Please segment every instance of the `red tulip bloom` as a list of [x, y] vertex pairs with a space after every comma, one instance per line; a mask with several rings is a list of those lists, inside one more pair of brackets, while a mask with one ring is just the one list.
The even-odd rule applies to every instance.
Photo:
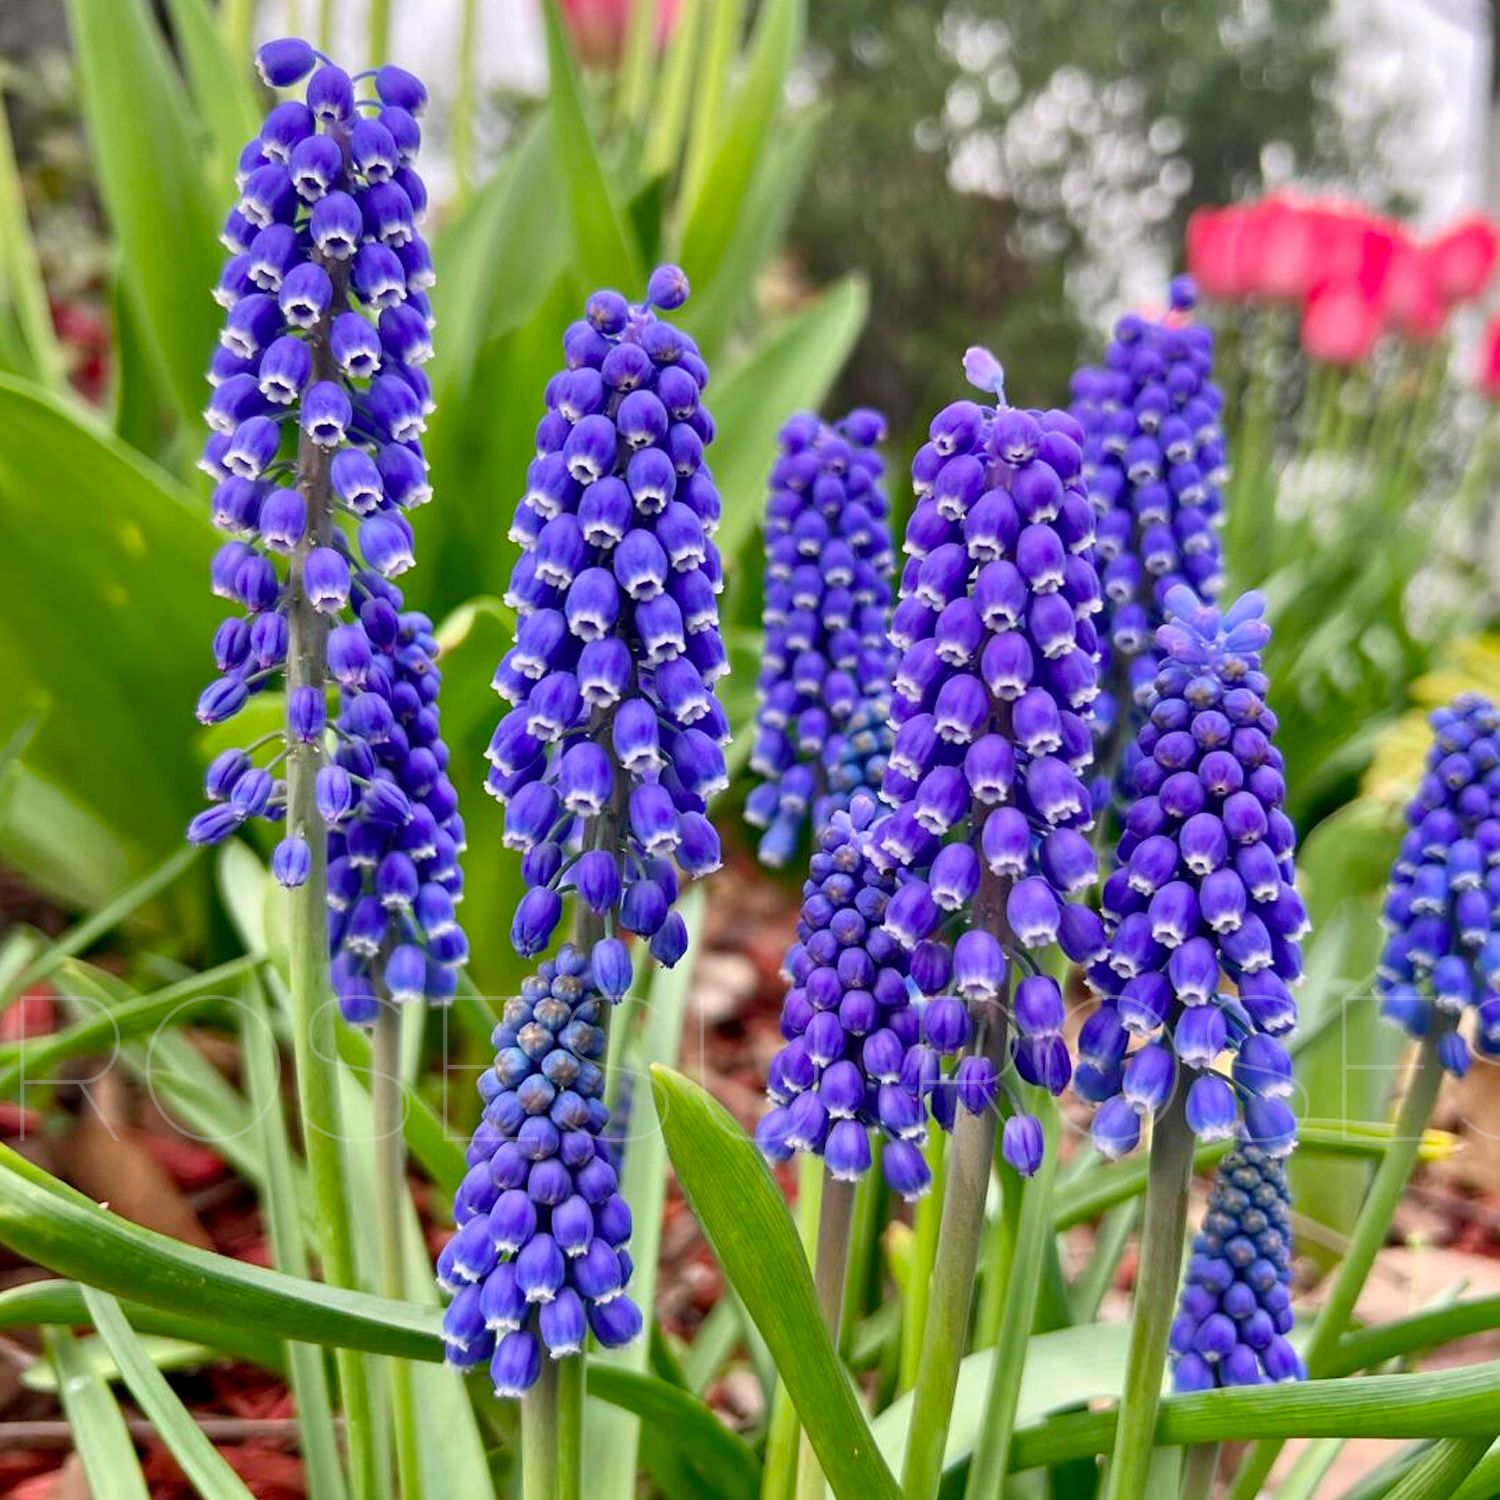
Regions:
[[1491, 318], [1486, 325], [1480, 345], [1477, 381], [1480, 390], [1488, 397], [1494, 400], [1500, 400], [1500, 315]]
[[1304, 305], [1301, 329], [1302, 345], [1310, 357], [1321, 362], [1345, 366], [1355, 366], [1368, 356], [1381, 332], [1382, 320], [1378, 297], [1372, 295], [1357, 277], [1341, 277], [1322, 282], [1313, 288]]
[[1500, 250], [1500, 235], [1493, 224], [1484, 216], [1474, 215], [1456, 222], [1433, 240], [1428, 247], [1440, 295], [1451, 304], [1475, 298], [1490, 282]]
[[1429, 250], [1415, 245], [1404, 232], [1398, 232], [1393, 244], [1393, 253], [1384, 278], [1382, 302], [1386, 322], [1406, 337], [1417, 342], [1432, 342], [1442, 331], [1450, 308], [1440, 290], [1436, 266]]
[[[587, 63], [608, 68], [617, 67], [623, 54], [632, 14], [636, 4], [648, 4], [650, 0], [557, 0], [581, 58]], [[658, 0], [656, 18], [657, 46], [665, 45], [675, 27], [681, 0]]]

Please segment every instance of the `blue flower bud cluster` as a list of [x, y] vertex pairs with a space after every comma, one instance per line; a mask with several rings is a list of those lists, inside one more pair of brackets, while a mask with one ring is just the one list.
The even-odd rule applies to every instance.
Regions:
[[1111, 686], [1099, 705], [1095, 732], [1127, 738], [1136, 728], [1129, 715], [1117, 724], [1119, 704], [1142, 701], [1155, 676], [1154, 632], [1164, 621], [1167, 590], [1185, 583], [1211, 603], [1223, 585], [1217, 525], [1223, 512], [1220, 488], [1228, 476], [1221, 422], [1223, 396], [1213, 379], [1212, 330], [1187, 320], [1198, 294], [1189, 277], [1172, 282], [1169, 314], [1160, 320], [1131, 313], [1118, 320], [1102, 366], [1081, 368], [1073, 377], [1071, 410], [1084, 429], [1084, 466], [1089, 496], [1098, 516], [1096, 554], [1105, 598], [1100, 630], [1105, 657], [1104, 680]]
[[762, 862], [780, 868], [791, 858], [811, 808], [816, 829], [834, 808], [847, 805], [847, 795], [831, 788], [823, 766], [833, 737], [840, 737], [867, 701], [886, 697], [894, 658], [886, 634], [894, 562], [886, 499], [880, 484], [884, 466], [875, 448], [885, 437], [885, 418], [871, 409], [857, 409], [832, 426], [809, 413], [792, 417], [781, 430], [765, 518], [764, 658], [757, 684], [759, 703], [750, 766], [761, 779], [746, 801], [745, 817], [765, 831], [758, 849]]
[[449, 750], [442, 738], [438, 702], [441, 679], [432, 622], [424, 613], [403, 610], [399, 587], [381, 579], [370, 579], [358, 622], [336, 626], [328, 646], [329, 663], [341, 686], [333, 763], [318, 771], [316, 804], [328, 830], [328, 903], [333, 985], [343, 1018], [352, 1025], [374, 1024], [383, 996], [397, 1003], [450, 1003], [469, 949], [455, 909], [464, 889], [459, 857], [467, 845], [455, 789], [447, 773]]
[[516, 507], [510, 537], [522, 548], [505, 597], [519, 615], [516, 640], [497, 668], [493, 686], [511, 705], [489, 743], [487, 788], [505, 807], [504, 843], [522, 853], [527, 892], [515, 911], [510, 938], [517, 952], [530, 957], [547, 949], [570, 896], [605, 929], [590, 955], [595, 982], [612, 1000], [622, 997], [631, 981], [630, 958], [618, 934], [627, 930], [648, 939], [652, 956], [669, 967], [686, 951], [687, 931], [676, 911], [677, 869], [694, 878], [720, 866], [719, 839], [705, 814], [708, 799], [725, 786], [729, 724], [714, 687], [728, 667], [717, 611], [723, 569], [713, 540], [721, 503], [705, 455], [715, 429], [701, 398], [709, 373], [691, 338], [657, 315], [681, 307], [689, 292], [682, 271], [666, 265], [651, 274], [645, 304], [631, 305], [616, 291], [597, 291], [564, 337], [565, 368], [550, 380], [525, 493]]
[[497, 1062], [480, 1080], [483, 1114], [467, 1152], [468, 1172], [455, 1196], [456, 1232], [438, 1256], [437, 1281], [452, 1297], [442, 1320], [446, 1357], [451, 1364], [468, 1369], [488, 1362], [497, 1396], [518, 1397], [538, 1381], [544, 1353], [555, 1360], [580, 1353], [589, 1332], [606, 1348], [628, 1344], [642, 1329], [642, 1314], [626, 1292], [633, 1268], [627, 1247], [632, 1225], [605, 1142], [609, 1115], [602, 1099], [607, 999], [598, 991], [585, 953], [567, 943], [524, 983], [493, 1033]]
[[[1260, 655], [1270, 636], [1261, 595], [1248, 593], [1223, 613], [1180, 584], [1164, 599], [1167, 621], [1155, 634], [1161, 660], [1127, 764], [1128, 803], [1115, 871], [1102, 887], [1109, 942], [1086, 973], [1092, 987], [1106, 998], [1081, 1029], [1075, 1091], [1099, 1107], [1091, 1127], [1095, 1145], [1110, 1158], [1135, 1148], [1144, 1116], [1154, 1115], [1183, 1087], [1187, 1122], [1201, 1140], [1243, 1138], [1275, 1155], [1295, 1145], [1296, 1121], [1286, 1099], [1293, 1086], [1290, 1060], [1280, 1040], [1295, 1026], [1297, 1010], [1289, 987], [1301, 977], [1300, 941], [1309, 924], [1295, 885], [1295, 831], [1283, 808], [1286, 788]], [[1227, 1078], [1219, 1066], [1226, 1055], [1232, 1058]]]
[[1256, 1146], [1238, 1145], [1219, 1164], [1200, 1231], [1194, 1239], [1179, 1310], [1170, 1333], [1174, 1390], [1186, 1392], [1305, 1379], [1302, 1361], [1287, 1339], [1294, 1322], [1290, 1304], [1291, 1250], [1290, 1198], [1284, 1160]]
[[872, 1166], [871, 1130], [883, 1133], [882, 1170], [891, 1189], [907, 1200], [921, 1196], [930, 1187], [930, 1172], [922, 1152], [927, 1133], [928, 1098], [937, 1079], [936, 1066], [925, 1072], [919, 1052], [920, 1016], [910, 998], [908, 953], [881, 926], [897, 882], [879, 871], [869, 860], [867, 835], [879, 811], [872, 795], [856, 792], [847, 810], [835, 810], [817, 834], [796, 934], [782, 970], [790, 987], [782, 1009], [781, 1030], [785, 1043], [769, 1065], [768, 1090], [773, 1106], [757, 1126], [757, 1141], [765, 1157], [778, 1164], [799, 1151], [821, 1155], [835, 1180], [856, 1180]]
[[1458, 1025], [1467, 1012], [1475, 1014], [1474, 1046], [1485, 1057], [1500, 1056], [1500, 825], [1500, 715], [1492, 704], [1475, 694], [1464, 694], [1429, 716], [1433, 737], [1423, 778], [1406, 811], [1407, 828], [1394, 864], [1382, 916], [1388, 934], [1377, 970], [1376, 988], [1384, 1016], [1418, 1039], [1434, 1035], [1442, 1066], [1458, 1075], [1466, 1073], [1471, 1057]]
[[[1058, 985], [1039, 971], [1036, 952], [1058, 941], [1074, 961], [1090, 962], [1104, 949], [1103, 923], [1078, 898], [1097, 880], [1090, 799], [1081, 776], [1091, 764], [1100, 586], [1092, 562], [1094, 516], [1084, 490], [1080, 426], [1067, 412], [1011, 409], [1001, 401], [993, 407], [960, 400], [939, 413], [912, 465], [916, 501], [903, 542], [907, 556], [890, 633], [902, 656], [893, 678], [892, 718], [897, 727], [881, 791], [896, 810], [873, 828], [870, 857], [898, 883], [883, 919], [884, 930], [909, 952], [912, 982], [922, 996], [922, 1044], [940, 1057], [966, 1053], [987, 1027], [1007, 1026], [1011, 1060], [1022, 1079], [1060, 1093], [1072, 1072]], [[976, 1053], [960, 1063], [976, 1104], [996, 1090], [995, 1061]], [[1000, 366], [983, 350], [971, 350], [965, 363], [972, 383], [999, 396]], [[1040, 1135], [1029, 1122], [1008, 1133], [1026, 1137], [1025, 1162]]]
[[[216, 756], [204, 779], [210, 805], [188, 825], [192, 842], [215, 844], [252, 819], [284, 820], [287, 790], [277, 771], [292, 745], [323, 744], [332, 728], [337, 753], [317, 776], [317, 807], [330, 835], [330, 935], [334, 981], [345, 1017], [359, 1025], [373, 1020], [382, 992], [396, 1000], [449, 999], [468, 948], [454, 915], [464, 837], [439, 725], [437, 647], [428, 618], [406, 611], [395, 578], [413, 563], [413, 533], [406, 513], [431, 498], [420, 437], [433, 402], [422, 366], [430, 356], [432, 265], [419, 230], [427, 195], [414, 167], [427, 92], [400, 67], [371, 73], [374, 97], [359, 97], [355, 80], [298, 38], [268, 43], [257, 56], [262, 76], [274, 88], [306, 82], [304, 97], [278, 103], [240, 157], [239, 197], [221, 236], [230, 252], [214, 295], [227, 312], [219, 348], [210, 365], [209, 437], [200, 464], [215, 480], [212, 523], [230, 536], [212, 560], [213, 591], [238, 607], [216, 630], [212, 647], [220, 676], [199, 697], [198, 718], [210, 724], [229, 720], [255, 695], [285, 684], [292, 607], [300, 597], [326, 624], [324, 673], [340, 686], [339, 714], [330, 726], [324, 690], [304, 684], [287, 693], [286, 730]], [[292, 827], [273, 853], [272, 872], [283, 885], [300, 886], [313, 870], [312, 829]]]

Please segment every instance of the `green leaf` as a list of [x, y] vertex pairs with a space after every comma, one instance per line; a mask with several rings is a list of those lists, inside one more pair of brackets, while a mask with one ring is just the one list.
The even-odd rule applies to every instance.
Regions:
[[[27, 383], [0, 376], [0, 522], [7, 542], [0, 552], [0, 674], [12, 723], [50, 702], [50, 711], [26, 758], [28, 766], [119, 838], [135, 873], [160, 859], [164, 841], [175, 847], [187, 819], [201, 803], [200, 773], [192, 745], [193, 703], [212, 670], [203, 650], [220, 614], [206, 582], [214, 538], [204, 508], [189, 491], [119, 441], [95, 420]], [[7, 853], [26, 839], [18, 825], [28, 793], [0, 838]], [[88, 891], [89, 906], [114, 893]], [[87, 503], [59, 504], [64, 495], [87, 497]], [[181, 267], [171, 270], [179, 292]]]
[[766, 1339], [830, 1485], [841, 1500], [894, 1500], [899, 1492], [890, 1471], [876, 1451], [867, 1422], [823, 1324], [809, 1271], [792, 1220], [761, 1156], [732, 1117], [700, 1087], [672, 1069], [657, 1063], [651, 1069], [661, 1123], [671, 1160], [694, 1211], [728, 1276]]
[[136, 1301], [188, 1315], [204, 1316], [288, 1339], [432, 1361], [441, 1359], [440, 1320], [434, 1310], [286, 1275], [193, 1247], [120, 1219], [9, 1149], [0, 1145], [0, 1241], [21, 1256], [62, 1275]]
[[[119, 252], [119, 273], [139, 314], [139, 328], [152, 350], [184, 432], [195, 430], [203, 394], [202, 371], [214, 346], [218, 312], [207, 292], [216, 279], [220, 254], [216, 238], [220, 220], [231, 204], [213, 204], [207, 189], [200, 148], [172, 59], [145, 0], [67, 0], [73, 48], [79, 67], [83, 105], [97, 170], [97, 180]], [[73, 492], [96, 494], [94, 487], [74, 481]]]
[[[211, 1345], [141, 1334], [137, 1341], [153, 1365], [160, 1370], [194, 1370], [211, 1363], [219, 1356]], [[113, 1385], [122, 1379], [120, 1368], [107, 1346], [96, 1336], [80, 1338], [80, 1356], [107, 1383]], [[56, 1370], [39, 1361], [22, 1372], [21, 1381], [28, 1390], [55, 1393], [58, 1385]], [[81, 1322], [92, 1321], [86, 1308]]]
[[248, 57], [233, 58], [205, 0], [166, 0], [173, 36], [184, 61], [196, 110], [211, 128], [216, 182], [227, 200], [234, 187], [234, 172], [244, 144], [259, 134], [262, 113], [258, 105]]
[[[1261, 1438], [1340, 1437], [1414, 1438], [1467, 1436], [1490, 1437], [1500, 1429], [1500, 1362], [1488, 1362], [1448, 1371], [1287, 1383], [1163, 1397], [1159, 1412], [1155, 1441], [1162, 1446]], [[1055, 1415], [1018, 1433], [1013, 1453], [1012, 1469], [1045, 1466], [1111, 1450], [1118, 1418], [1113, 1409]]]
[[250, 1500], [250, 1491], [216, 1450], [147, 1354], [114, 1298], [101, 1291], [85, 1287], [84, 1297], [97, 1331], [111, 1353], [130, 1392], [196, 1490], [206, 1500]]
[[634, 298], [643, 294], [645, 274], [638, 249], [629, 236], [627, 219], [615, 197], [612, 180], [601, 161], [589, 126], [577, 73], [556, 0], [545, 0], [544, 11], [549, 73], [548, 97], [557, 159], [558, 186], [565, 194], [571, 211], [580, 269], [590, 284], [613, 284]]
[[[50, 1081], [52, 1068], [67, 1058], [100, 1051], [113, 1051], [123, 1040], [148, 1034], [169, 1022], [225, 1000], [224, 987], [250, 971], [258, 960], [245, 956], [145, 996], [137, 996], [107, 1008], [91, 1009], [86, 1017], [71, 1026], [45, 1036], [0, 1044], [0, 1097], [8, 1097], [26, 1085]], [[70, 975], [80, 989], [88, 984], [87, 968], [68, 960], [61, 979], [66, 987]]]
[[745, 0], [701, 0], [708, 13], [703, 53], [691, 75], [692, 120], [678, 201], [685, 205], [695, 202], [722, 140], [728, 107], [731, 71], [738, 53], [745, 11]]
[[765, 147], [723, 256], [713, 275], [696, 288], [685, 310], [685, 325], [703, 348], [716, 351], [721, 345], [752, 298], [758, 274], [781, 242], [811, 163], [815, 137], [822, 117], [821, 111], [806, 111]]
[[150, 1500], [145, 1480], [122, 1414], [103, 1379], [83, 1360], [77, 1339], [67, 1329], [55, 1328], [47, 1330], [46, 1349], [57, 1373], [60, 1397], [84, 1471], [91, 1500]]
[[199, 851], [193, 846], [183, 845], [159, 865], [53, 941], [10, 983], [0, 988], [0, 1009], [18, 994], [47, 979], [63, 961], [88, 949], [171, 884], [193, 863]]
[[[29, 884], [61, 904], [81, 909], [96, 907], [140, 869], [142, 861], [128, 852], [117, 831], [69, 794], [22, 762], [12, 770], [7, 817], [0, 826], [0, 849], [8, 863], [25, 873]], [[0, 657], [4, 657], [3, 623], [0, 619]]]
[[676, 26], [662, 61], [659, 84], [652, 105], [645, 146], [644, 171], [648, 179], [665, 178], [675, 171], [681, 151], [689, 104], [696, 82], [701, 84], [696, 65], [698, 58], [698, 41], [706, 0], [682, 0]]
[[[727, 1500], [753, 1500], [759, 1489], [760, 1467], [750, 1446], [729, 1428], [701, 1401], [679, 1386], [647, 1374], [629, 1371], [591, 1357], [587, 1366], [587, 1393], [639, 1419], [657, 1444], [673, 1446], [701, 1474], [699, 1494], [711, 1491]], [[590, 1496], [599, 1493], [590, 1463]]]
[[[624, 1079], [635, 1082], [624, 1127], [626, 1144], [620, 1190], [633, 1211], [632, 1257], [637, 1266], [631, 1292], [643, 1308], [654, 1307], [662, 1221], [666, 1195], [666, 1148], [645, 1066], [653, 1060], [675, 1059], [680, 1055], [683, 1023], [692, 990], [694, 965], [706, 904], [703, 890], [696, 885], [684, 897], [681, 909], [688, 933], [688, 959], [671, 969], [656, 968], [644, 1006], [645, 1018], [637, 1047], [626, 1045], [619, 1063], [611, 1058], [614, 1083]], [[592, 1414], [587, 1430], [588, 1466], [599, 1500], [629, 1500], [635, 1493], [639, 1424], [614, 1412]], [[650, 1353], [648, 1340], [638, 1340], [626, 1349], [598, 1351], [593, 1362], [644, 1374]], [[626, 1001], [611, 1021], [616, 1035], [632, 1025], [641, 1002]]]
[[12, 316], [28, 362], [16, 372], [33, 376], [40, 384], [59, 392], [66, 391], [66, 370], [63, 352], [52, 321], [47, 292], [31, 231], [4, 103], [4, 89], [0, 86], [0, 320]]
[[830, 288], [815, 304], [769, 330], [746, 358], [716, 378], [710, 399], [717, 429], [726, 435], [723, 453], [714, 448], [714, 474], [723, 500], [723, 518], [715, 540], [728, 564], [735, 560], [758, 528], [767, 473], [777, 431], [788, 413], [804, 408], [817, 409], [841, 369], [862, 329], [868, 306], [868, 291], [862, 278], [850, 276]]
[[[34, 738], [43, 717], [39, 714], [34, 714], [15, 728], [0, 749], [0, 826], [5, 822], [17, 787], [20, 783], [24, 772], [22, 757]], [[0, 1009], [6, 1004], [7, 987], [0, 983]]]
[[[145, 1335], [208, 1345], [277, 1375], [286, 1373], [282, 1343], [255, 1330], [225, 1324], [212, 1314], [194, 1316], [123, 1300], [120, 1304], [133, 1327]], [[82, 1285], [72, 1280], [49, 1279], [25, 1283], [0, 1292], [0, 1329], [8, 1330], [53, 1325], [74, 1327], [93, 1322], [84, 1301]]]
[[746, 69], [702, 185], [690, 185], [682, 241], [682, 263], [690, 278], [696, 276], [707, 282], [715, 277], [734, 236], [758, 165], [782, 108], [782, 92], [786, 75], [800, 48], [805, 27], [804, 0], [762, 0], [749, 46]]

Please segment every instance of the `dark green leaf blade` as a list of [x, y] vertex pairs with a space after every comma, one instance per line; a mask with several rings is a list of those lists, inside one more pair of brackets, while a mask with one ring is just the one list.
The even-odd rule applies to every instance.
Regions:
[[672, 1163], [725, 1271], [769, 1344], [831, 1487], [841, 1500], [895, 1500], [899, 1489], [875, 1446], [863, 1412], [823, 1326], [813, 1285], [793, 1222], [761, 1156], [731, 1116], [699, 1086], [671, 1068], [656, 1064], [651, 1069], [659, 1116]]

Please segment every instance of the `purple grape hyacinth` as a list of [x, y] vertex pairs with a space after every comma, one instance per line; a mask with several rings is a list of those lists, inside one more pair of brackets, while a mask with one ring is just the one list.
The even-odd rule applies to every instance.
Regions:
[[745, 803], [746, 820], [764, 830], [758, 856], [768, 866], [783, 867], [792, 857], [811, 808], [815, 830], [836, 807], [847, 806], [847, 793], [831, 784], [828, 761], [845, 764], [846, 733], [857, 716], [872, 739], [881, 738], [863, 707], [886, 699], [894, 657], [886, 635], [894, 560], [878, 445], [885, 437], [885, 418], [871, 409], [856, 409], [838, 423], [826, 424], [809, 412], [792, 417], [781, 430], [765, 517], [764, 657], [757, 683], [758, 704], [751, 770], [762, 778]]
[[1194, 1238], [1179, 1310], [1170, 1333], [1174, 1390], [1186, 1392], [1305, 1379], [1302, 1361], [1288, 1340], [1294, 1321], [1290, 1303], [1292, 1241], [1289, 1191], [1284, 1159], [1253, 1145], [1238, 1145], [1219, 1163], [1199, 1234]]
[[[1161, 319], [1130, 313], [1118, 320], [1102, 366], [1081, 368], [1072, 378], [1072, 412], [1084, 429], [1084, 473], [1097, 518], [1096, 562], [1100, 569], [1105, 604], [1100, 626], [1105, 691], [1096, 713], [1096, 734], [1121, 745], [1133, 734], [1157, 667], [1151, 647], [1156, 629], [1164, 622], [1167, 591], [1185, 583], [1211, 603], [1223, 585], [1217, 527], [1222, 517], [1221, 487], [1229, 476], [1220, 421], [1223, 397], [1213, 378], [1213, 333], [1189, 318], [1198, 296], [1191, 278], [1179, 277], [1170, 285], [1170, 309]], [[1118, 755], [1106, 751], [1100, 763], [1114, 766]]]
[[607, 1146], [609, 1113], [602, 1100], [607, 998], [599, 992], [584, 952], [567, 943], [522, 985], [493, 1034], [497, 1062], [480, 1080], [483, 1116], [467, 1150], [468, 1172], [455, 1197], [456, 1232], [438, 1256], [437, 1281], [452, 1297], [442, 1319], [446, 1358], [461, 1369], [488, 1363], [497, 1397], [520, 1397], [540, 1378], [542, 1358], [560, 1359], [581, 1353], [589, 1333], [605, 1348], [627, 1344], [642, 1330], [642, 1315], [626, 1291], [633, 1269], [627, 1245], [633, 1226]]
[[[406, 612], [395, 579], [413, 563], [413, 532], [406, 513], [431, 498], [420, 437], [433, 401], [422, 366], [431, 355], [431, 258], [419, 231], [427, 196], [415, 168], [426, 89], [405, 70], [385, 66], [368, 75], [370, 94], [303, 40], [290, 38], [267, 44], [257, 56], [263, 77], [278, 89], [306, 82], [304, 97], [277, 103], [239, 159], [239, 199], [223, 227], [227, 258], [214, 295], [226, 311], [220, 346], [209, 367], [208, 439], [200, 465], [214, 480], [212, 523], [230, 537], [212, 560], [213, 591], [237, 607], [214, 632], [216, 678], [199, 698], [198, 718], [212, 725], [230, 719], [257, 693], [286, 687], [286, 731], [217, 755], [205, 777], [210, 806], [188, 826], [191, 841], [215, 844], [252, 819], [285, 820], [288, 788], [276, 771], [297, 747], [311, 747], [318, 765], [316, 813], [332, 831], [329, 902], [335, 985], [348, 1020], [372, 1021], [382, 991], [397, 1000], [450, 998], [467, 948], [453, 912], [463, 834], [438, 723], [436, 643], [427, 617]], [[272, 873], [286, 886], [302, 885], [320, 865], [321, 834], [292, 825], [272, 856]], [[340, 713], [330, 726], [324, 685], [330, 677], [340, 686]], [[312, 650], [293, 649], [293, 617], [303, 620]], [[332, 763], [322, 764], [330, 731], [337, 747]]]
[[[994, 408], [960, 400], [939, 413], [911, 467], [917, 502], [904, 535], [905, 565], [890, 634], [903, 655], [893, 678], [894, 738], [882, 792], [895, 809], [870, 835], [871, 858], [897, 881], [882, 927], [910, 954], [911, 979], [921, 995], [921, 1037], [911, 1064], [925, 1081], [938, 1077], [941, 1057], [958, 1055], [959, 1102], [975, 1114], [991, 1106], [1008, 1060], [1024, 1081], [1060, 1093], [1072, 1072], [1060, 988], [1037, 963], [1036, 952], [1056, 942], [1077, 962], [1093, 962], [1105, 948], [1100, 918], [1076, 899], [1096, 881], [1089, 794], [1080, 776], [1092, 763], [1091, 707], [1097, 693], [1093, 615], [1100, 607], [1099, 581], [1089, 558], [1094, 539], [1093, 513], [1083, 489], [1080, 427], [1068, 413], [1024, 411], [1004, 405], [1000, 367], [987, 351], [971, 349], [965, 363], [971, 383], [998, 396]], [[1017, 1168], [1034, 1167], [1034, 1134], [1023, 1125], [1005, 1133]]]
[[1490, 702], [1468, 692], [1429, 716], [1433, 737], [1421, 783], [1406, 810], [1407, 830], [1394, 863], [1382, 916], [1388, 934], [1377, 970], [1376, 986], [1384, 1017], [1417, 1039], [1435, 1037], [1438, 1057], [1446, 1070], [1461, 1076], [1467, 1071], [1471, 1056], [1459, 1025], [1467, 1012], [1474, 1012], [1474, 1047], [1484, 1057], [1500, 1056], [1500, 854], [1500, 714]]
[[[1147, 716], [1126, 756], [1125, 783], [1130, 796], [1118, 849], [1118, 866], [1102, 887], [1109, 946], [1086, 973], [1091, 986], [1105, 998], [1081, 1029], [1074, 1091], [1099, 1107], [1092, 1126], [1093, 1143], [1108, 1157], [1123, 1155], [1139, 1144], [1143, 1117], [1154, 1116], [1184, 1087], [1187, 1123], [1201, 1140], [1242, 1138], [1274, 1155], [1292, 1150], [1296, 1137], [1290, 1059], [1281, 1041], [1296, 1024], [1291, 988], [1301, 976], [1300, 940], [1307, 930], [1307, 914], [1295, 886], [1295, 831], [1283, 808], [1286, 788], [1260, 655], [1270, 636], [1261, 595], [1248, 593], [1222, 613], [1179, 585], [1164, 599], [1167, 619], [1154, 638], [1163, 657], [1145, 704]], [[1227, 1078], [1219, 1067], [1225, 1055], [1233, 1057]]]
[[897, 882], [869, 860], [868, 835], [879, 810], [871, 794], [858, 792], [847, 809], [835, 810], [817, 834], [795, 940], [782, 969], [789, 986], [779, 1023], [785, 1044], [771, 1061], [767, 1088], [774, 1107], [760, 1120], [755, 1136], [763, 1154], [776, 1164], [799, 1152], [821, 1155], [835, 1180], [857, 1180], [872, 1166], [871, 1131], [882, 1133], [881, 1166], [890, 1189], [910, 1201], [930, 1187], [930, 1171], [923, 1155], [932, 1080], [918, 1072], [920, 1057], [909, 1058], [920, 1037], [920, 1016], [910, 998], [908, 953], [881, 926]]
[[522, 549], [505, 598], [520, 616], [514, 645], [500, 662], [492, 685], [511, 705], [488, 746], [487, 789], [505, 806], [505, 844], [521, 852], [527, 890], [515, 913], [510, 936], [518, 953], [529, 957], [547, 949], [570, 897], [603, 931], [590, 952], [595, 983], [612, 1001], [622, 998], [631, 981], [631, 961], [619, 934], [630, 931], [648, 940], [653, 958], [669, 967], [685, 952], [688, 933], [675, 909], [678, 870], [693, 878], [719, 868], [719, 839], [706, 814], [707, 801], [725, 785], [729, 724], [714, 687], [728, 667], [716, 606], [723, 573], [713, 538], [721, 504], [705, 455], [715, 429], [701, 398], [709, 373], [691, 338], [658, 315], [681, 307], [689, 292], [682, 271], [666, 265], [651, 274], [645, 304], [631, 305], [617, 291], [597, 291], [564, 337], [565, 368], [549, 381], [533, 460], [509, 535]]

